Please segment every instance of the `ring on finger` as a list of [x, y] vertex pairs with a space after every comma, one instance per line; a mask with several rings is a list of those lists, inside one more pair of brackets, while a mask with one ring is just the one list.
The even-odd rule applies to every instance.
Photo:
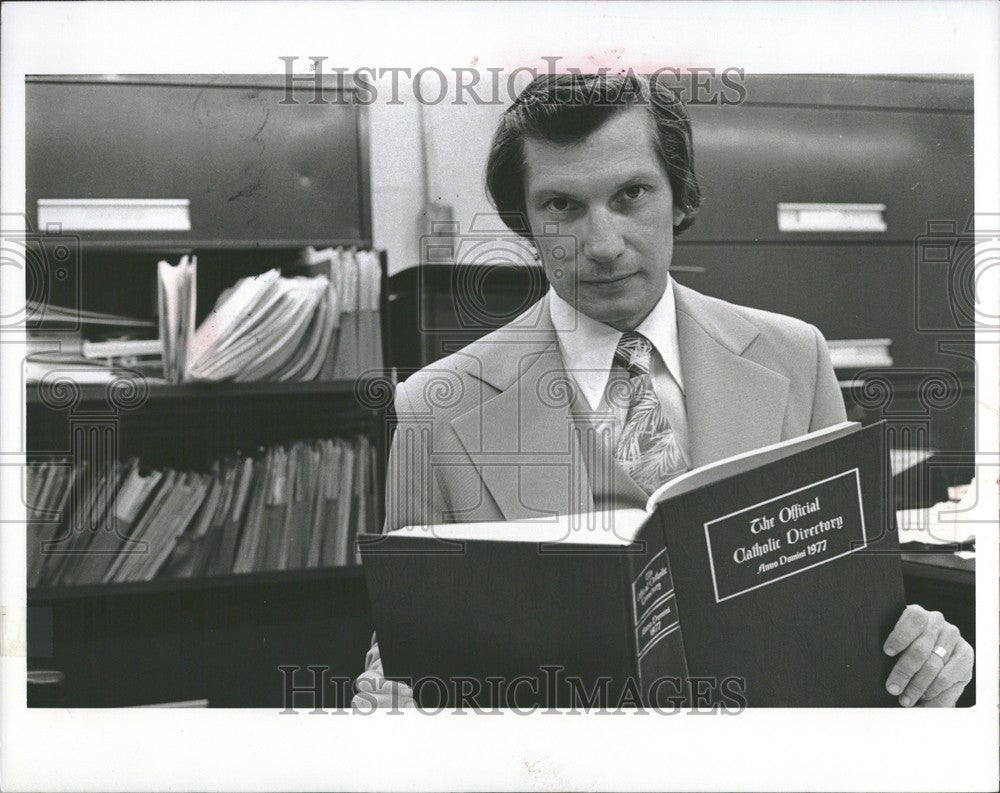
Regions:
[[932, 649], [932, 654], [940, 658], [943, 663], [945, 662], [949, 652], [945, 647], [941, 645], [937, 645]]

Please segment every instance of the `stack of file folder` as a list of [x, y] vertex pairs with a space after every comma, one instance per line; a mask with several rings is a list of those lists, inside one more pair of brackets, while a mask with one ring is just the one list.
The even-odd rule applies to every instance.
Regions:
[[318, 251], [309, 246], [301, 254], [301, 271], [308, 275], [328, 278], [330, 286], [330, 302], [338, 307], [339, 322], [330, 353], [319, 379], [352, 379], [370, 370], [380, 370], [383, 365], [380, 307], [381, 295], [381, 266], [378, 252], [340, 248], [329, 248]]
[[160, 261], [157, 268], [158, 284], [158, 308], [160, 339], [162, 346], [164, 376], [169, 383], [183, 382], [188, 359], [189, 347], [195, 323], [196, 305], [197, 257], [183, 256], [178, 265], [171, 265], [165, 261]]
[[65, 586], [224, 575], [235, 573], [344, 566], [360, 562], [354, 541], [358, 533], [374, 531], [375, 454], [367, 436], [348, 439], [321, 439], [258, 450], [256, 455], [217, 460], [206, 473], [165, 469], [145, 470], [136, 458], [95, 471], [85, 464], [74, 470], [66, 459], [34, 464], [28, 468], [28, 586]]
[[275, 268], [261, 275], [242, 279], [220, 296], [213, 310], [197, 330], [192, 341], [192, 354], [187, 373], [190, 380], [274, 381], [315, 380], [319, 376], [334, 331], [336, 318], [326, 298], [329, 285], [326, 278], [282, 278]]
[[381, 296], [381, 269], [378, 253], [331, 248], [320, 251], [309, 248], [303, 252], [298, 276], [282, 277], [278, 269], [241, 280], [221, 294], [209, 315], [193, 334], [186, 372], [187, 380], [260, 382], [350, 379], [383, 366], [379, 304]]
[[[44, 316], [46, 332], [31, 332], [33, 342], [26, 368], [28, 380], [38, 380], [53, 369], [80, 382], [110, 382], [123, 368], [171, 383], [195, 381], [277, 382], [352, 379], [383, 367], [381, 319], [380, 314], [382, 270], [378, 252], [339, 248], [316, 250], [309, 247], [290, 268], [297, 274], [284, 278], [278, 269], [241, 279], [223, 291], [205, 320], [196, 328], [197, 288], [197, 257], [183, 256], [176, 265], [160, 260], [157, 266], [157, 322], [30, 304], [30, 317]], [[87, 352], [82, 335], [66, 331], [87, 323], [117, 326], [115, 338]], [[158, 327], [159, 339], [148, 339], [149, 329]]]

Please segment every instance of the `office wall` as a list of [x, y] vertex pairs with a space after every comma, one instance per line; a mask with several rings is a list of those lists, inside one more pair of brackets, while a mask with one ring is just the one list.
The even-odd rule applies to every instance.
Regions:
[[[389, 274], [416, 265], [419, 249], [419, 239], [425, 225], [423, 191], [421, 180], [421, 137], [419, 109], [406, 81], [400, 81], [398, 94], [402, 104], [393, 104], [380, 100], [369, 106], [370, 138], [371, 196], [374, 246], [387, 250]], [[384, 81], [375, 83], [380, 97], [391, 96], [389, 86]]]
[[[477, 213], [493, 213], [484, 190], [484, 170], [493, 131], [506, 103], [456, 105], [448, 100], [419, 108], [407, 81], [401, 81], [398, 94], [404, 105], [392, 105], [380, 100], [371, 106], [371, 160], [374, 239], [376, 246], [387, 249], [390, 275], [420, 262], [420, 236], [431, 232], [429, 214], [425, 211], [421, 146], [427, 145], [427, 192], [433, 202], [450, 208], [450, 214], [462, 231], [469, 229]], [[376, 82], [380, 97], [392, 95], [387, 82]]]

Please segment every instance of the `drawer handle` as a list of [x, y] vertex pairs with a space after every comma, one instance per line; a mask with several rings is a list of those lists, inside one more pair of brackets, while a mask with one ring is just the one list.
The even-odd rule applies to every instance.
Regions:
[[777, 208], [777, 219], [779, 232], [884, 232], [888, 229], [884, 216], [886, 204], [794, 203], [778, 203]]
[[28, 684], [39, 685], [60, 685], [64, 680], [66, 675], [62, 672], [57, 670], [33, 670], [27, 672], [26, 678]]

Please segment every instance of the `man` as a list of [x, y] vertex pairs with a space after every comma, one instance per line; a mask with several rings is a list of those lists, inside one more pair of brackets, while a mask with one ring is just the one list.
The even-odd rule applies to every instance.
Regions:
[[[725, 303], [675, 284], [669, 274], [674, 236], [693, 223], [699, 203], [687, 109], [675, 94], [655, 80], [626, 76], [542, 76], [531, 83], [501, 118], [487, 165], [487, 185], [493, 202], [512, 230], [534, 243], [551, 288], [546, 297], [509, 325], [412, 376], [396, 390], [398, 425], [388, 467], [385, 529], [452, 521], [508, 520], [613, 507], [643, 506], [651, 491], [682, 471], [844, 421], [845, 409], [824, 339], [816, 328], [792, 318]], [[886, 653], [900, 656], [885, 685], [905, 705], [953, 706], [972, 674], [973, 650], [940, 614], [909, 605], [885, 643]], [[357, 686], [366, 703], [408, 703], [412, 694], [405, 685], [384, 680], [377, 644], [373, 644]]]

